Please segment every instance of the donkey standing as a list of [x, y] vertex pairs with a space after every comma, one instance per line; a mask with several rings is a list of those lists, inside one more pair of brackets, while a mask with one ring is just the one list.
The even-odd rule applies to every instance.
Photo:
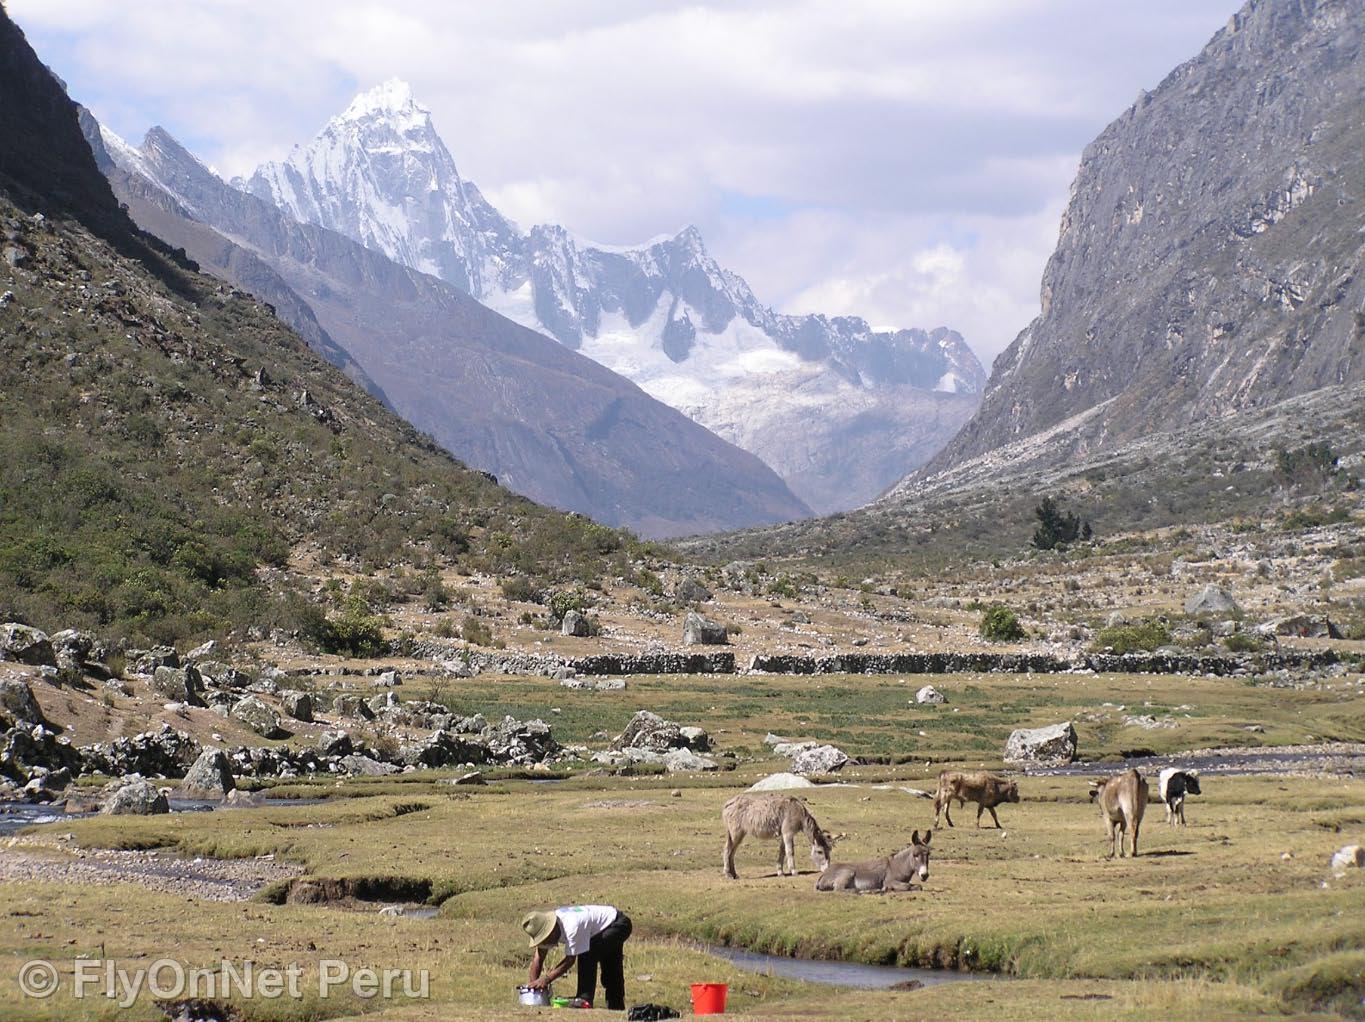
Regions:
[[921, 839], [918, 831], [913, 832], [910, 845], [890, 856], [853, 863], [837, 863], [829, 865], [816, 880], [815, 891], [831, 891], [840, 890], [868, 893], [902, 892], [919, 889], [929, 875], [930, 843], [933, 831], [927, 830]]
[[791, 875], [796, 875], [794, 845], [796, 833], [803, 833], [810, 843], [812, 861], [819, 870], [828, 866], [832, 840], [819, 825], [801, 800], [789, 795], [773, 793], [742, 793], [725, 802], [722, 814], [727, 833], [723, 858], [724, 874], [727, 878], [737, 879], [734, 861], [735, 851], [747, 835], [767, 839], [779, 838], [779, 875], [785, 874], [789, 867]]

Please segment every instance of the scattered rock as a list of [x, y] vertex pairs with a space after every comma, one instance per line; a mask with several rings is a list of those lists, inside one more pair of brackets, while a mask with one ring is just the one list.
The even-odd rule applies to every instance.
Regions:
[[1339, 628], [1328, 618], [1320, 615], [1299, 614], [1271, 620], [1259, 626], [1258, 631], [1265, 635], [1292, 636], [1307, 638], [1319, 638], [1342, 639], [1343, 635]]
[[688, 772], [710, 772], [718, 769], [718, 764], [708, 757], [701, 756], [686, 748], [672, 750], [663, 756], [663, 763], [669, 773]]
[[401, 686], [402, 682], [401, 677], [396, 670], [385, 670], [376, 677], [372, 683], [372, 687], [383, 688], [391, 688]]
[[311, 696], [307, 692], [293, 691], [285, 694], [282, 700], [282, 706], [286, 714], [296, 720], [303, 722], [313, 722], [313, 705]]
[[683, 645], [724, 645], [729, 641], [724, 625], [694, 612], [689, 612], [684, 619]]
[[180, 667], [179, 655], [174, 648], [167, 646], [160, 646], [147, 650], [128, 650], [126, 656], [132, 672], [138, 674], [152, 675], [158, 667]]
[[195, 706], [205, 705], [201, 693], [201, 677], [198, 670], [192, 665], [181, 668], [164, 666], [156, 666], [152, 679], [152, 689], [159, 694], [173, 700]]
[[188, 795], [221, 798], [236, 787], [226, 755], [219, 749], [205, 749], [187, 772], [180, 788]]
[[29, 725], [38, 724], [45, 725], [47, 721], [28, 683], [18, 678], [0, 679], [0, 725], [11, 726], [16, 723]]
[[1073, 724], [1069, 721], [1034, 729], [1017, 729], [1011, 733], [1006, 744], [1003, 757], [1006, 763], [1046, 765], [1061, 765], [1076, 760], [1077, 737]]
[[243, 724], [255, 733], [266, 738], [275, 738], [283, 735], [278, 714], [269, 706], [253, 694], [244, 697], [232, 706], [230, 716]]
[[711, 746], [709, 735], [703, 728], [692, 726], [685, 726], [680, 728], [680, 733], [688, 748], [701, 752], [708, 751]]
[[22, 624], [12, 622], [0, 625], [0, 659], [6, 659], [34, 666], [57, 666], [55, 652], [47, 634], [38, 629]]
[[919, 689], [916, 695], [916, 701], [919, 704], [932, 705], [940, 705], [944, 704], [948, 701], [946, 696], [932, 685], [926, 685]]
[[843, 751], [832, 745], [821, 745], [803, 750], [793, 757], [791, 768], [793, 773], [803, 775], [832, 773], [840, 770], [849, 762], [849, 758]]
[[566, 612], [561, 623], [561, 633], [566, 636], [581, 637], [588, 637], [591, 631], [588, 619], [578, 611], [572, 609]]
[[130, 782], [122, 783], [106, 798], [101, 807], [100, 813], [110, 815], [145, 815], [164, 814], [169, 812], [169, 805], [166, 795], [149, 782], [141, 779]]
[[345, 718], [370, 720], [374, 718], [374, 713], [362, 697], [353, 694], [337, 695], [332, 704], [332, 713], [336, 716]]
[[481, 771], [472, 771], [455, 776], [447, 783], [457, 786], [481, 786], [487, 783]]
[[353, 750], [353, 744], [349, 733], [339, 730], [324, 731], [318, 738], [317, 745], [318, 751], [329, 756], [343, 757], [350, 754]]
[[194, 663], [208, 658], [213, 655], [216, 649], [216, 642], [213, 640], [209, 640], [185, 654], [184, 661]]
[[686, 575], [678, 584], [675, 589], [674, 596], [675, 602], [684, 605], [692, 605], [709, 601], [713, 598], [713, 593], [701, 583], [692, 576]]
[[1227, 590], [1211, 583], [1204, 586], [1202, 590], [1188, 599], [1183, 607], [1186, 615], [1195, 616], [1213, 614], [1239, 613], [1242, 609]]
[[663, 752], [676, 748], [684, 748], [689, 744], [684, 737], [680, 726], [650, 711], [642, 710], [636, 713], [616, 741], [614, 747], [620, 749], [629, 748], [646, 749]]
[[394, 764], [384, 763], [364, 755], [353, 754], [342, 757], [338, 762], [339, 768], [352, 775], [369, 776], [380, 776], [392, 774], [399, 772], [400, 768]]

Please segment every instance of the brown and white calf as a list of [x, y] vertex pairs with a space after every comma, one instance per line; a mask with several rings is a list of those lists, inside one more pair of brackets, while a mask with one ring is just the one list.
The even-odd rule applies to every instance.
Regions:
[[968, 773], [944, 770], [939, 775], [937, 792], [934, 799], [935, 826], [939, 826], [941, 813], [946, 815], [948, 826], [954, 826], [950, 811], [951, 801], [957, 800], [960, 807], [970, 800], [978, 805], [976, 823], [979, 828], [982, 812], [988, 809], [998, 830], [1001, 826], [994, 807], [1004, 803], [1018, 803], [1020, 799], [1017, 782], [984, 772]]
[[1101, 816], [1108, 829], [1110, 844], [1109, 857], [1114, 857], [1117, 843], [1118, 856], [1123, 857], [1123, 835], [1127, 835], [1130, 842], [1132, 856], [1138, 856], [1138, 840], [1140, 827], [1148, 799], [1148, 784], [1138, 771], [1131, 768], [1111, 778], [1093, 780], [1089, 798], [1099, 806]]
[[796, 875], [794, 842], [799, 832], [810, 842], [812, 860], [817, 869], [824, 869], [828, 864], [833, 841], [819, 825], [801, 800], [789, 795], [759, 792], [738, 794], [726, 802], [722, 814], [727, 833], [723, 857], [724, 876], [731, 879], [737, 879], [734, 856], [739, 844], [748, 836], [779, 840], [779, 876], [790, 870], [791, 875]]
[[913, 891], [919, 888], [929, 875], [930, 843], [933, 831], [926, 830], [922, 840], [917, 830], [912, 833], [911, 844], [890, 856], [866, 860], [856, 863], [831, 863], [816, 880], [815, 891], [853, 891], [859, 893], [879, 893]]

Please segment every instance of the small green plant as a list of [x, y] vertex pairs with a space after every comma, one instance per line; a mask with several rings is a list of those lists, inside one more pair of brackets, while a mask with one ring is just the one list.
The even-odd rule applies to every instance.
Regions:
[[505, 599], [515, 602], [537, 602], [538, 592], [531, 579], [525, 576], [514, 576], [503, 581], [500, 586], [501, 592]]
[[587, 595], [582, 589], [556, 591], [550, 595], [546, 603], [552, 619], [556, 622], [562, 621], [565, 615], [571, 610], [583, 611], [587, 605]]
[[664, 585], [658, 575], [648, 569], [639, 569], [634, 578], [635, 585], [656, 598], [664, 596]]
[[1014, 611], [1005, 606], [997, 604], [989, 607], [983, 613], [979, 628], [981, 636], [989, 641], [998, 642], [1016, 641], [1025, 638], [1025, 632]]

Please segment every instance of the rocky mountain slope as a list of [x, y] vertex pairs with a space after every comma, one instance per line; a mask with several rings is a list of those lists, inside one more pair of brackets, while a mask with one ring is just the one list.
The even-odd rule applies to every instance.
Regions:
[[[208, 269], [276, 304], [279, 314], [302, 332], [319, 329], [380, 388], [394, 410], [468, 463], [493, 472], [503, 484], [534, 499], [658, 537], [800, 518], [809, 511], [760, 459], [727, 443], [593, 361], [494, 313], [451, 284], [408, 267], [326, 228], [294, 220], [261, 199], [228, 186], [161, 129], [152, 129], [139, 149], [91, 129], [91, 146], [108, 158], [116, 191], [142, 226], [187, 251]], [[318, 347], [336, 361], [335, 350]]]
[[250, 296], [197, 273], [183, 255], [138, 230], [118, 204], [81, 133], [76, 108], [0, 7], [0, 271], [0, 596], [0, 621], [22, 620], [46, 627], [96, 627], [112, 636], [164, 640], [239, 626], [304, 627], [324, 613], [291, 580], [294, 563], [404, 566], [406, 570], [452, 564], [589, 577], [606, 569], [606, 556], [623, 538], [589, 521], [536, 506], [459, 463], [344, 377]]
[[1361, 273], [1365, 216], [1365, 58], [1365, 3], [1360, 0], [1252, 0], [1192, 59], [1139, 99], [1086, 149], [1042, 284], [1042, 313], [996, 361], [980, 410], [950, 445], [904, 489], [931, 475], [1045, 430], [1050, 457], [1058, 463], [1116, 447], [1154, 430], [1222, 418], [1329, 386], [1365, 381], [1365, 274]]
[[442, 278], [512, 319], [550, 335], [641, 385], [646, 391], [771, 464], [817, 511], [847, 508], [862, 503], [926, 459], [952, 435], [974, 408], [986, 374], [959, 334], [947, 329], [878, 331], [857, 317], [784, 316], [759, 303], [744, 280], [715, 262], [694, 227], [632, 247], [612, 247], [583, 242], [558, 225], [539, 225], [525, 233], [488, 203], [475, 185], [461, 177], [426, 108], [416, 103], [404, 82], [391, 81], [361, 95], [312, 140], [235, 184], [276, 205], [294, 219], [332, 229], [404, 265]]

